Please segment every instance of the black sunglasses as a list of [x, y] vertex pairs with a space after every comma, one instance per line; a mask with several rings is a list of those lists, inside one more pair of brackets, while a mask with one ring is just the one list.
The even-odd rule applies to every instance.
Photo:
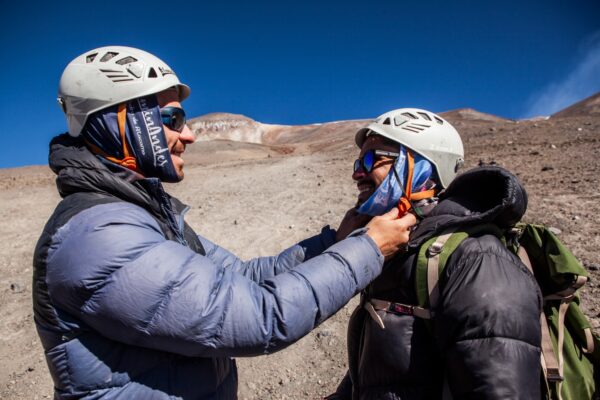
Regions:
[[354, 167], [353, 171], [356, 172], [361, 168], [365, 173], [369, 173], [373, 170], [375, 162], [380, 156], [394, 157], [398, 157], [400, 153], [391, 152], [380, 150], [368, 150], [363, 156], [359, 158], [354, 161]]
[[181, 133], [186, 123], [186, 117], [185, 112], [182, 108], [176, 107], [165, 107], [160, 109], [160, 114], [162, 119], [162, 123], [169, 128]]

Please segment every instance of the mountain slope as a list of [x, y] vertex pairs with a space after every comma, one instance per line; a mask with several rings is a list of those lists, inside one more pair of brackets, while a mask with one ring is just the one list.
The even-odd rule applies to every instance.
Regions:
[[460, 109], [452, 110], [440, 113], [441, 116], [445, 118], [451, 122], [460, 121], [476, 121], [499, 122], [504, 122], [509, 120], [495, 115], [481, 112], [471, 108], [462, 108]]
[[552, 115], [552, 118], [577, 117], [588, 116], [596, 115], [594, 116], [600, 115], [600, 92], [595, 94], [568, 107]]

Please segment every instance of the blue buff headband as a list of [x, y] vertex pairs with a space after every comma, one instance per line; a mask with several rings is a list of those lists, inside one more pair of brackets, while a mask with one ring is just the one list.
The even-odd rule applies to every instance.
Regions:
[[[396, 175], [402, 180], [406, 179], [405, 177], [408, 164], [406, 151], [405, 147], [400, 145], [399, 154], [388, 174], [372, 195], [357, 209], [358, 213], [374, 216], [382, 215], [389, 211], [397, 205], [403, 195], [404, 182], [398, 182]], [[433, 170], [431, 163], [418, 154], [414, 153], [414, 166], [412, 186], [412, 192], [416, 193], [421, 191], [432, 176]]]
[[[138, 170], [146, 177], [155, 177], [165, 182], [176, 182], [180, 180], [173, 164], [164, 131], [157, 99], [155, 94], [130, 100], [126, 104], [126, 113], [125, 136], [132, 153], [135, 158]], [[125, 157], [119, 131], [118, 118], [118, 105], [98, 111], [90, 116], [82, 131], [82, 135], [85, 140], [109, 156], [120, 159]]]

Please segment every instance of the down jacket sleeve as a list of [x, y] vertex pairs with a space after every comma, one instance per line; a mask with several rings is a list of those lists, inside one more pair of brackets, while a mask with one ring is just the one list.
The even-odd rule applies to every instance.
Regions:
[[533, 277], [513, 254], [509, 252], [495, 237], [489, 235], [478, 239], [467, 239], [450, 258], [441, 283], [445, 282], [441, 288], [440, 304], [433, 327], [445, 360], [445, 369], [449, 386], [454, 398], [485, 399], [531, 399], [540, 398], [539, 386], [540, 376], [540, 331], [539, 318], [541, 310], [541, 295]]
[[368, 235], [360, 234], [336, 244], [320, 255], [298, 265], [290, 271], [273, 276], [258, 283], [230, 268], [225, 268], [179, 244], [165, 239], [156, 222], [142, 209], [128, 203], [112, 203], [93, 207], [78, 214], [55, 233], [48, 253], [46, 277], [50, 296], [54, 304], [108, 338], [130, 344], [191, 356], [237, 356], [258, 355], [278, 350], [294, 342], [338, 310], [354, 295], [382, 271], [383, 257]]
[[335, 231], [326, 226], [319, 235], [306, 239], [299, 243], [288, 248], [276, 256], [255, 258], [248, 261], [241, 260], [232, 253], [201, 236], [198, 236], [206, 252], [206, 256], [215, 264], [226, 268], [230, 268], [236, 272], [241, 274], [256, 282], [262, 282], [266, 279], [287, 271], [299, 264], [321, 253], [326, 249], [335, 243]]

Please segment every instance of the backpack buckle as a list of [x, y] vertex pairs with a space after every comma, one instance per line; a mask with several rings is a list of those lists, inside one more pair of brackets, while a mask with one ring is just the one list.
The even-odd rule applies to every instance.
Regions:
[[518, 248], [520, 247], [520, 243], [519, 241], [522, 235], [523, 231], [522, 229], [517, 227], [513, 227], [507, 231], [505, 236], [507, 244], [507, 246]]
[[414, 308], [415, 307], [397, 303], [390, 303], [390, 304], [387, 311], [398, 314], [403, 314], [413, 316], [414, 314]]
[[429, 257], [433, 257], [441, 253], [443, 249], [444, 243], [438, 242], [434, 242], [427, 250], [427, 256]]
[[549, 382], [562, 382], [564, 379], [561, 375], [558, 369], [554, 368], [548, 368], [547, 371], [547, 375], [546, 377]]

